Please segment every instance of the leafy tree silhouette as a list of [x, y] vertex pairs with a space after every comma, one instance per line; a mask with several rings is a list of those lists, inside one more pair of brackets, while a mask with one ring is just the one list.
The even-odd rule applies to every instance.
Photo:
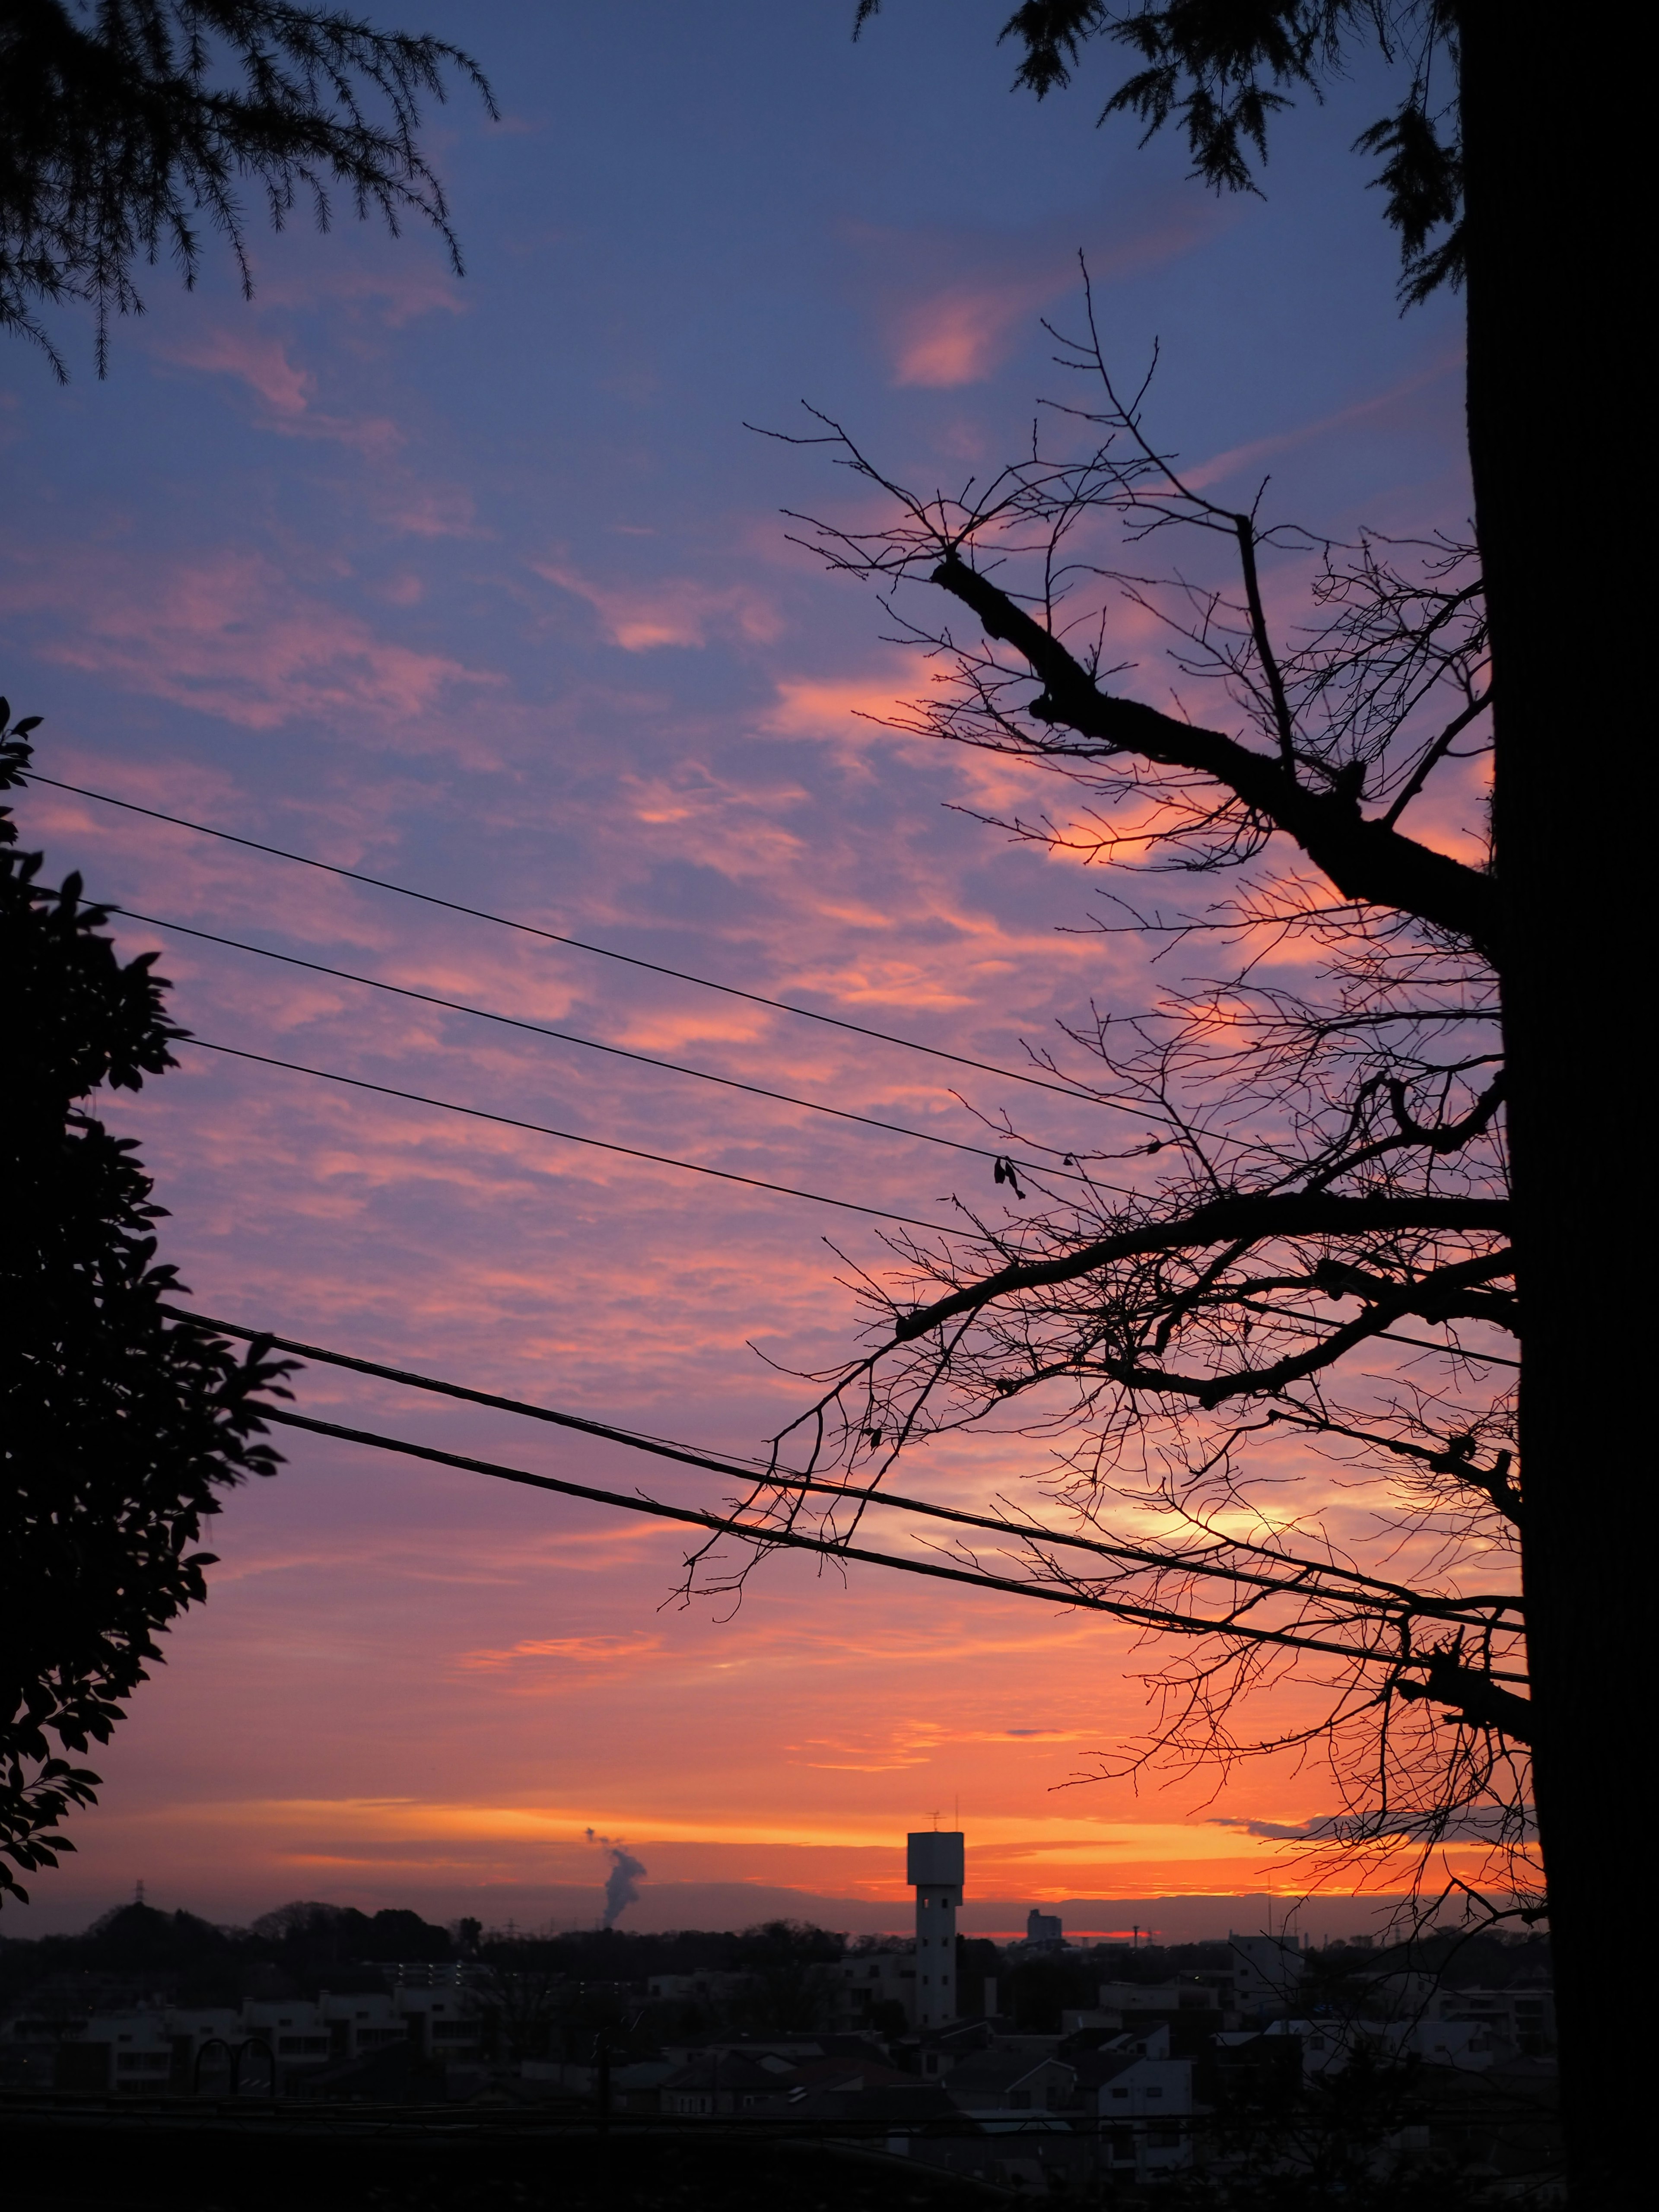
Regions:
[[[172, 1065], [163, 990], [149, 953], [123, 965], [73, 873], [54, 891], [39, 883], [40, 855], [18, 853], [9, 809], [0, 808], [0, 1026], [9, 1070], [0, 1097], [0, 1170], [6, 1198], [0, 1268], [0, 1896], [28, 1897], [18, 1875], [52, 1866], [72, 1844], [58, 1830], [70, 1808], [93, 1802], [100, 1777], [62, 1756], [108, 1740], [126, 1698], [162, 1654], [155, 1638], [185, 1607], [204, 1598], [204, 1571], [215, 1555], [191, 1549], [225, 1486], [274, 1471], [278, 1455], [262, 1442], [258, 1399], [288, 1370], [254, 1344], [239, 1358], [221, 1339], [164, 1320], [161, 1301], [180, 1290], [173, 1268], [155, 1263], [156, 1206], [133, 1140], [112, 1136], [82, 1103], [103, 1085], [134, 1091]], [[0, 790], [22, 780], [38, 717], [9, 726], [9, 705], [0, 701]]]

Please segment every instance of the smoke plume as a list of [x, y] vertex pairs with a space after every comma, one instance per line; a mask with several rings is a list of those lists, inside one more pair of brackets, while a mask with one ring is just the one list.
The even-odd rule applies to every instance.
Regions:
[[637, 1881], [647, 1875], [647, 1867], [629, 1853], [624, 1844], [596, 1834], [591, 1827], [586, 1832], [589, 1840], [609, 1853], [613, 1864], [605, 1884], [605, 1905], [601, 1926], [610, 1929], [627, 1906], [638, 1900]]

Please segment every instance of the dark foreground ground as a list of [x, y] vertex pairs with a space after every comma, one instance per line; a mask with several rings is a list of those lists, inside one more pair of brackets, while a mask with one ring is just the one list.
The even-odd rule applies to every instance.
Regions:
[[592, 2131], [481, 2120], [448, 2110], [331, 2115], [311, 2125], [283, 2117], [265, 2124], [238, 2114], [140, 2114], [85, 2100], [0, 2102], [0, 2192], [7, 2212], [966, 2212], [1008, 2200], [1006, 2192], [929, 2172], [879, 2150], [696, 2130], [678, 2135], [615, 2131], [604, 2142]]

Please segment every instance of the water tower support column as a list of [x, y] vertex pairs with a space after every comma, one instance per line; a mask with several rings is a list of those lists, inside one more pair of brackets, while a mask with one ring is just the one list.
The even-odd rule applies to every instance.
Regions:
[[933, 1831], [910, 1833], [908, 1838], [907, 1879], [916, 1891], [915, 2026], [923, 2030], [942, 2027], [957, 2017], [955, 1913], [962, 1903], [964, 1873], [964, 1838], [962, 1832]]

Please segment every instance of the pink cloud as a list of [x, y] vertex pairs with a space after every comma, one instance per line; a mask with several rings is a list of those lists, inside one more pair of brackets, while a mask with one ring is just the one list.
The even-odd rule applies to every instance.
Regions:
[[1462, 366], [1462, 347], [1444, 355], [1387, 390], [1287, 431], [1249, 441], [1225, 451], [1189, 469], [1181, 469], [1182, 480], [1193, 490], [1205, 490], [1234, 475], [1253, 468], [1278, 453], [1292, 449], [1381, 412], [1432, 385]]
[[291, 416], [305, 412], [316, 386], [313, 374], [293, 366], [281, 341], [256, 325], [237, 328], [222, 327], [169, 346], [165, 357], [181, 366], [232, 375], [241, 380], [274, 415]]
[[40, 648], [46, 659], [109, 677], [145, 695], [216, 714], [242, 727], [270, 730], [299, 719], [349, 720], [404, 732], [438, 708], [453, 690], [498, 685], [503, 679], [449, 658], [380, 637], [361, 617], [297, 590], [269, 562], [253, 553], [234, 553], [161, 570], [149, 563], [107, 564], [94, 589], [85, 562], [77, 562], [78, 592], [49, 568], [7, 591], [11, 604], [52, 611], [62, 618], [64, 632]]
[[302, 278], [259, 279], [258, 292], [258, 301], [308, 309], [314, 308], [319, 298], [351, 303], [380, 303], [382, 322], [397, 329], [420, 314], [441, 311], [460, 315], [467, 307], [458, 281], [443, 267], [421, 264], [404, 257], [379, 256], [356, 267], [336, 260], [308, 265]]
[[662, 1650], [663, 1638], [659, 1635], [636, 1633], [628, 1634], [606, 1633], [523, 1639], [505, 1649], [486, 1648], [460, 1654], [458, 1664], [472, 1670], [501, 1671], [529, 1662], [553, 1662], [610, 1668], [627, 1660], [649, 1656]]
[[1035, 311], [1064, 289], [1070, 275], [1052, 268], [1042, 273], [988, 283], [966, 283], [934, 295], [901, 311], [895, 319], [896, 365], [894, 381], [900, 386], [949, 388], [979, 381], [991, 374], [1006, 354], [1016, 331]]
[[491, 534], [476, 523], [476, 503], [471, 493], [459, 487], [437, 487], [423, 484], [412, 487], [394, 506], [386, 519], [394, 526], [411, 535], [424, 538], [482, 538]]
[[848, 724], [858, 724], [858, 733], [873, 737], [878, 726], [902, 712], [902, 691], [899, 684], [842, 679], [820, 680], [785, 678], [778, 684], [776, 702], [766, 716], [766, 726], [780, 734], [793, 736], [848, 735]]
[[[1021, 253], [1006, 255], [1000, 269], [988, 266], [981, 241], [975, 240], [970, 270], [941, 283], [939, 271], [963, 259], [961, 241], [950, 237], [871, 237], [871, 243], [909, 259], [921, 248], [927, 272], [888, 291], [887, 331], [894, 357], [894, 381], [900, 386], [946, 390], [983, 380], [999, 367], [1024, 327], [1053, 301], [1078, 291], [1080, 283], [1075, 234], [1061, 242], [1048, 228]], [[1125, 224], [1111, 240], [1086, 252], [1089, 270], [1097, 286], [1166, 262], [1193, 247], [1223, 219], [1218, 210], [1186, 196], [1148, 212], [1138, 228]]]
[[318, 411], [313, 405], [317, 379], [311, 371], [295, 366], [283, 341], [256, 323], [222, 326], [167, 343], [159, 357], [181, 368], [234, 377], [246, 386], [260, 404], [263, 427], [289, 435], [326, 440], [355, 447], [364, 453], [385, 451], [402, 441], [399, 431], [387, 417], [343, 416]]
[[758, 644], [777, 637], [782, 626], [775, 610], [763, 596], [745, 585], [709, 586], [688, 578], [671, 578], [648, 583], [608, 585], [586, 578], [568, 562], [532, 563], [536, 574], [586, 601], [599, 616], [611, 642], [633, 653], [666, 647], [702, 647], [712, 633], [738, 637]]

